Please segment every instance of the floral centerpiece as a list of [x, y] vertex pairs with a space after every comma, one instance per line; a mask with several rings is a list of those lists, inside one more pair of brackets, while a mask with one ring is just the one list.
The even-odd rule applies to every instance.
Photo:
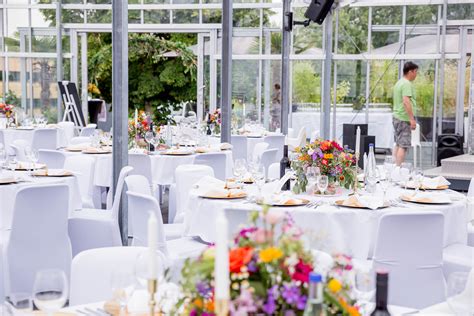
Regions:
[[145, 134], [149, 131], [151, 131], [157, 128], [153, 126], [153, 122], [150, 114], [149, 114], [142, 110], [137, 112], [136, 117], [129, 118], [128, 126], [129, 140], [129, 147], [131, 147], [135, 144], [145, 147], [147, 145], [145, 141]]
[[[261, 212], [254, 212], [251, 216], [251, 224], [247, 227], [242, 228], [236, 236], [229, 253], [230, 287], [230, 309], [231, 315], [303, 315], [308, 295], [308, 286], [309, 274], [314, 270], [315, 266], [312, 253], [306, 250], [301, 240], [302, 230], [294, 224], [293, 219], [288, 215], [284, 216], [269, 212], [266, 208]], [[182, 276], [181, 285], [183, 297], [176, 308], [186, 315], [214, 315], [214, 247], [210, 247], [197, 259], [186, 261], [182, 270]], [[324, 288], [324, 300], [328, 313], [334, 315], [359, 315], [358, 308], [354, 306], [354, 300], [350, 297], [351, 289], [347, 282], [347, 273], [352, 269], [350, 257], [343, 257], [342, 261], [336, 257], [336, 264], [329, 273]], [[276, 227], [281, 225], [281, 234], [276, 233]], [[260, 227], [257, 222], [263, 223]]]
[[0, 103], [0, 114], [8, 118], [10, 118], [12, 115], [14, 111], [14, 105], [4, 103]]
[[219, 109], [214, 110], [216, 111], [210, 112], [208, 113], [207, 118], [207, 122], [208, 134], [214, 133], [215, 134], [220, 134], [221, 124], [221, 110]]
[[335, 141], [318, 139], [312, 143], [308, 143], [303, 147], [296, 148], [296, 156], [291, 165], [296, 173], [297, 180], [294, 188], [297, 193], [305, 192], [307, 183], [306, 174], [307, 167], [318, 167], [321, 175], [328, 175], [329, 185], [331, 188], [337, 183], [348, 189], [353, 187], [355, 174], [354, 169], [356, 159], [354, 155], [340, 145]]

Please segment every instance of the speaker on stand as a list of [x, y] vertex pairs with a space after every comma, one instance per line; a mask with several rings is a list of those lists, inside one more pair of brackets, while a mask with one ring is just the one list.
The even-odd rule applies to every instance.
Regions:
[[444, 159], [464, 154], [463, 153], [463, 136], [456, 134], [442, 134], [438, 135], [437, 142], [437, 166], [441, 166], [441, 160]]

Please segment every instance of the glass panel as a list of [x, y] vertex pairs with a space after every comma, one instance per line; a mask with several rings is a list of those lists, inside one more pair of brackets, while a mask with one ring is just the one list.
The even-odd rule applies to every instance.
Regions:
[[56, 36], [36, 36], [38, 35], [32, 37], [32, 52], [36, 52], [55, 53], [56, 51]]
[[[232, 67], [232, 100], [233, 110], [232, 112], [234, 120], [241, 120], [244, 118], [254, 120], [258, 120], [258, 110], [256, 106], [257, 87], [258, 65], [258, 61], [250, 60], [234, 60]], [[238, 126], [242, 125], [237, 123]]]
[[292, 61], [292, 102], [293, 106], [292, 111], [312, 111], [319, 107], [321, 100], [321, 71], [322, 73], [321, 61]]
[[87, 0], [88, 3], [95, 4], [112, 4], [112, 0]]
[[[438, 6], [431, 5], [419, 5], [415, 6], [407, 6], [407, 16], [406, 18], [407, 24], [420, 25], [425, 24], [436, 24], [437, 20], [438, 12]], [[449, 5], [448, 10], [449, 12]]]
[[[258, 37], [251, 37], [235, 36], [234, 34], [233, 40], [233, 44], [232, 53], [236, 55], [249, 54], [258, 54], [259, 52], [259, 48], [260, 44], [259, 39]], [[220, 50], [219, 48], [219, 52], [220, 54]]]
[[170, 3], [170, 0], [144, 0], [143, 3], [146, 4], [157, 4]]
[[33, 95], [34, 111], [40, 111], [48, 118], [48, 122], [52, 123], [57, 121], [57, 101], [58, 93], [56, 79], [56, 59], [51, 59], [42, 58], [40, 59], [33, 59]]
[[458, 60], [446, 60], [445, 65], [444, 88], [443, 113], [443, 122], [442, 127], [443, 133], [455, 133], [455, 122], [456, 108], [457, 96], [458, 74]]
[[55, 14], [55, 10], [46, 10], [32, 9], [31, 12], [32, 23], [32, 27], [43, 27], [54, 26], [54, 23], [52, 23], [53, 19], [51, 18], [50, 14]]
[[84, 11], [82, 10], [63, 10], [62, 15], [62, 22], [65, 23], [84, 23]]
[[372, 53], [377, 54], [383, 54], [394, 55], [400, 53], [399, 34], [398, 30], [391, 32], [372, 32], [372, 49], [373, 47]]
[[128, 10], [128, 19], [129, 23], [133, 24], [137, 24], [141, 23], [141, 16], [140, 18], [141, 11], [139, 10]]
[[402, 6], [392, 6], [394, 7], [387, 6], [382, 7], [374, 7], [373, 10], [372, 23], [375, 25], [400, 25], [402, 22]]
[[158, 24], [169, 23], [170, 18], [169, 13], [169, 11], [165, 10], [145, 10], [144, 13], [144, 23], [153, 24]]
[[474, 4], [469, 4], [465, 3], [467, 4], [449, 4], [447, 14], [448, 12], [448, 19], [453, 20], [474, 19]]
[[[8, 67], [6, 75], [8, 78], [8, 85], [6, 88], [7, 93], [12, 96], [16, 98], [22, 95], [21, 82], [21, 58], [7, 58], [7, 65]], [[26, 63], [22, 65], [24, 65], [26, 70]], [[17, 106], [21, 104], [18, 102]]]
[[418, 60], [414, 61], [419, 67], [415, 81], [413, 82], [416, 90], [416, 101], [417, 105], [415, 112], [416, 117], [421, 129], [421, 141], [432, 142], [432, 125], [434, 102], [435, 65], [435, 62], [431, 60]]
[[173, 23], [199, 23], [199, 10], [173, 10]]
[[258, 9], [234, 9], [233, 12], [233, 17], [234, 27], [258, 27], [260, 22], [260, 14]]
[[[322, 46], [322, 27], [316, 24], [312, 23], [309, 27], [303, 27], [299, 26], [294, 28], [293, 33], [294, 33], [293, 42], [293, 54], [318, 55], [323, 55]], [[301, 21], [305, 20], [304, 13], [306, 10], [306, 8], [295, 8], [295, 20]], [[281, 34], [279, 37], [281, 43]], [[281, 33], [273, 33], [276, 35]]]
[[347, 8], [340, 10], [339, 19], [338, 46], [338, 53], [349, 54], [358, 54], [367, 51], [368, 25], [368, 8]]
[[110, 10], [87, 10], [87, 22], [90, 23], [112, 23], [112, 11]]
[[205, 23], [221, 23], [221, 10], [210, 10], [204, 9], [206, 10], [202, 10], [202, 22]]
[[262, 95], [262, 100], [264, 105], [263, 114], [263, 122], [266, 127], [268, 126], [271, 131], [275, 131], [279, 127], [281, 122], [280, 117], [281, 106], [280, 108], [281, 101], [281, 97], [278, 101], [278, 93], [275, 84], [281, 84], [281, 60], [267, 60], [263, 62]]

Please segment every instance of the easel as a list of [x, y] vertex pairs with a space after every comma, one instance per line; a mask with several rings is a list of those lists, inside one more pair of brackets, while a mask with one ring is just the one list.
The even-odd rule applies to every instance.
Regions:
[[[78, 96], [74, 97], [74, 92], [77, 94], [77, 90], [74, 83], [67, 81], [58, 82], [59, 88], [62, 98], [65, 107], [62, 121], [69, 121], [73, 122], [77, 129], [81, 129], [86, 126], [86, 123], [82, 111], [78, 107], [76, 103], [76, 99]], [[74, 91], [70, 92], [69, 85], [71, 85], [71, 87]]]

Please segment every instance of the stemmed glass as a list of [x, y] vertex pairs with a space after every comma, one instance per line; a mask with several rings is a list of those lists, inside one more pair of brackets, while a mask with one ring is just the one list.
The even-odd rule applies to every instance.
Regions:
[[133, 276], [131, 272], [120, 270], [114, 270], [111, 275], [111, 286], [113, 299], [119, 303], [120, 307], [120, 315], [125, 315], [126, 308], [129, 301], [135, 289], [135, 281]]
[[379, 182], [381, 188], [383, 192], [383, 200], [385, 203], [386, 198], [386, 194], [388, 190], [390, 183], [388, 179], [381, 179]]
[[307, 185], [311, 190], [311, 192], [309, 192], [314, 194], [316, 190], [317, 180], [319, 173], [319, 168], [315, 167], [308, 167], [307, 170], [306, 174], [307, 182], [308, 182]]
[[246, 163], [244, 159], [236, 159], [236, 161], [234, 163], [234, 176], [238, 179], [236, 180], [240, 181], [247, 171], [246, 167]]
[[31, 168], [32, 174], [35, 169], [36, 169], [36, 163], [37, 163], [39, 159], [38, 155], [38, 151], [37, 151], [29, 148], [25, 150], [26, 154], [26, 156], [31, 164]]
[[2, 148], [0, 148], [0, 175], [3, 171], [4, 166], [5, 168], [6, 158], [6, 151]]
[[419, 193], [418, 192], [423, 183], [423, 171], [419, 168], [415, 168], [412, 173], [412, 177], [414, 182], [415, 188], [415, 193]]
[[8, 158], [8, 167], [11, 171], [13, 175], [13, 178], [15, 178], [15, 171], [17, 167], [18, 162], [16, 158], [16, 155], [9, 155]]
[[328, 182], [328, 176], [326, 175], [319, 175], [317, 178], [317, 186], [319, 191], [321, 195], [324, 195], [329, 183]]
[[391, 182], [392, 177], [392, 173], [395, 166], [395, 163], [393, 158], [394, 157], [389, 155], [385, 157], [384, 162], [384, 168], [387, 180], [390, 182]]
[[254, 167], [252, 171], [252, 175], [254, 179], [256, 185], [258, 189], [258, 197], [261, 197], [261, 192], [262, 188], [265, 183], [265, 171], [263, 166], [262, 165], [258, 165]]
[[472, 293], [469, 291], [473, 290], [466, 287], [470, 286], [474, 286], [469, 282], [469, 272], [454, 272], [448, 276], [446, 291], [447, 297], [447, 302], [450, 307], [455, 313], [455, 315], [472, 315], [474, 312], [474, 304], [472, 301]]
[[68, 297], [68, 284], [66, 276], [63, 271], [55, 269], [49, 270], [41, 270], [36, 275], [33, 288], [33, 297], [35, 305], [42, 311], [46, 312], [49, 316], [63, 307]]
[[407, 188], [407, 182], [409, 181], [412, 168], [412, 164], [410, 163], [405, 162], [400, 165], [400, 176], [403, 183], [404, 181], [405, 191]]
[[373, 297], [375, 293], [375, 272], [371, 269], [366, 270], [357, 270], [355, 276], [355, 284], [354, 291], [358, 301], [361, 308], [361, 314], [366, 316], [367, 312], [366, 309], [367, 305]]
[[151, 141], [152, 141], [154, 137], [154, 133], [151, 131], [149, 131], [145, 133], [145, 140], [148, 144], [148, 152], [152, 151], [151, 150], [151, 145], [150, 147]]

